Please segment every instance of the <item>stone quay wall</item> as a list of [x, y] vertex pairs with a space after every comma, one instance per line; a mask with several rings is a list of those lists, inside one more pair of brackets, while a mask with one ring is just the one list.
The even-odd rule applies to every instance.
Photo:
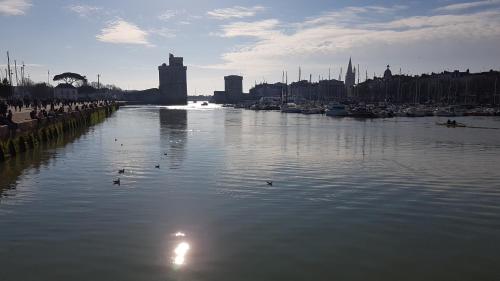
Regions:
[[119, 109], [120, 104], [111, 104], [105, 106], [66, 113], [51, 119], [33, 120], [29, 120], [24, 122], [18, 123], [18, 129], [14, 132], [9, 129], [8, 126], [0, 126], [0, 163], [19, 154], [30, 150], [42, 144], [58, 138], [71, 131], [92, 126], [103, 121], [114, 112]]

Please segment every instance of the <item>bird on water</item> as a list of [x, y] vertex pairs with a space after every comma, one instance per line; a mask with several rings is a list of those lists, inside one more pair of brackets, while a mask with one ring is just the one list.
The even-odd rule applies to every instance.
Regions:
[[155, 168], [160, 169], [160, 165], [158, 164], [159, 165], [155, 165]]
[[121, 185], [120, 178], [119, 178], [115, 180], [113, 180], [113, 184], [116, 185]]
[[266, 181], [266, 183], [270, 186], [274, 185], [273, 184], [273, 182], [271, 181]]
[[119, 172], [119, 174], [124, 174], [125, 173], [125, 169], [120, 169]]

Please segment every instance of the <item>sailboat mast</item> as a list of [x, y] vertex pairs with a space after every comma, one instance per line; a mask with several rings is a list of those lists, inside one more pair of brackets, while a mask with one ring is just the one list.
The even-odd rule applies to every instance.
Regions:
[[10, 65], [10, 58], [8, 50], [7, 52], [7, 58], [8, 62], [7, 66], [8, 72], [8, 77], [9, 83], [12, 87], [12, 75]]
[[17, 66], [17, 62], [15, 59], [14, 63], [15, 61], [15, 74], [16, 82], [16, 86], [19, 86], [18, 73]]

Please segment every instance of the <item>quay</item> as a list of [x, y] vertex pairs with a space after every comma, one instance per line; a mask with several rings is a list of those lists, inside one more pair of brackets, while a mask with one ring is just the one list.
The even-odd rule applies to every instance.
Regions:
[[4, 161], [17, 155], [37, 147], [41, 144], [46, 143], [63, 136], [67, 133], [77, 129], [89, 127], [101, 122], [117, 110], [123, 104], [115, 102], [101, 102], [87, 106], [83, 109], [73, 110], [67, 110], [52, 117], [48, 118], [40, 118], [34, 119], [30, 118], [30, 110], [26, 109], [19, 112], [14, 113], [12, 119], [17, 125], [15, 129], [6, 125], [0, 125], [0, 162]]

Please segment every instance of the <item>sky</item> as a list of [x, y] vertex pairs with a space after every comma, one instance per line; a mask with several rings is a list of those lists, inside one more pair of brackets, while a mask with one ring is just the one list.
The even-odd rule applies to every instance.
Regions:
[[7, 61], [6, 52], [10, 51], [11, 59], [26, 65], [26, 75], [36, 82], [47, 81], [48, 70], [52, 76], [64, 72], [76, 72], [86, 76], [89, 81], [96, 81], [99, 73], [102, 83], [116, 85], [126, 90], [158, 87], [158, 66], [168, 61], [169, 52], [183, 57], [188, 69], [188, 91], [190, 95], [199, 94], [209, 95], [215, 90], [224, 90], [224, 75], [242, 75], [244, 79], [244, 90], [248, 91], [256, 83], [281, 81], [283, 71], [287, 71], [289, 83], [298, 80], [300, 66], [303, 79], [338, 79], [341, 70], [344, 75], [350, 58], [360, 71], [360, 80], [382, 75], [388, 64], [394, 73], [415, 74], [468, 69], [474, 72], [500, 69], [500, 0], [460, 1], [445, 0], [411, 1], [384, 0], [378, 1], [339, 1], [329, 0], [287, 1], [215, 0], [211, 1], [187, 0], [101, 0], [97, 1], [23, 0], [0, 0], [0, 68], [5, 69]]

